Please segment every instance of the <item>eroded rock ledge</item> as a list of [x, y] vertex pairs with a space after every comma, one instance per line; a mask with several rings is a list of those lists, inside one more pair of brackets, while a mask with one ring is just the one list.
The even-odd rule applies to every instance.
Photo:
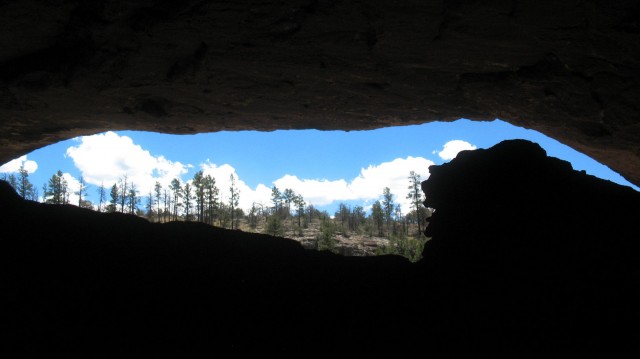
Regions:
[[640, 5], [633, 1], [444, 1], [434, 0], [378, 1], [334, 1], [320, 0], [223, 2], [217, 1], [130, 1], [108, 0], [63, 1], [9, 0], [0, 2], [0, 159], [2, 163], [49, 144], [69, 138], [111, 130], [141, 130], [180, 134], [226, 130], [325, 129], [357, 130], [463, 118], [488, 121], [497, 118], [544, 133], [608, 165], [631, 182], [640, 185], [639, 62], [640, 47], [639, 34]]
[[127, 215], [98, 213], [71, 206], [55, 206], [23, 201], [0, 181], [0, 279], [3, 284], [3, 302], [4, 352], [13, 350], [25, 356], [112, 357], [218, 355], [298, 357], [372, 356], [395, 357], [437, 356], [520, 357], [524, 355], [605, 357], [611, 350], [636, 351], [640, 252], [637, 240], [640, 194], [630, 189], [572, 170], [569, 163], [550, 157], [537, 145], [526, 141], [506, 141], [490, 149], [462, 153], [448, 164], [431, 167], [432, 176], [423, 183], [428, 205], [437, 208], [427, 230], [432, 239], [425, 248], [423, 261], [413, 264], [400, 257], [346, 257], [304, 249], [292, 240], [216, 228], [196, 223], [158, 224]]

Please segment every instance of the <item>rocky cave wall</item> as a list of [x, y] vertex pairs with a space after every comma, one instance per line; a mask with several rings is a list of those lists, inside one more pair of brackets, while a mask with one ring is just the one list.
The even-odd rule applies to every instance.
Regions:
[[323, 129], [357, 130], [436, 121], [451, 121], [462, 117], [477, 120], [501, 119], [546, 134], [609, 166], [633, 183], [640, 185], [639, 36], [640, 6], [637, 1], [561, 1], [549, 0], [439, 1], [435, 0], [379, 1], [298, 0], [292, 1], [232, 1], [6, 0], [0, 2], [0, 163], [57, 141], [109, 130], [141, 130], [180, 134], [226, 130]]
[[[0, 256], [4, 337], [1, 354], [74, 357], [181, 356], [193, 354], [298, 357], [346, 355], [408, 357], [429, 355], [522, 357], [533, 352], [546, 356], [608, 356], [613, 349], [637, 351], [638, 289], [638, 192], [571, 170], [568, 163], [550, 158], [536, 144], [516, 141], [462, 154], [448, 164], [434, 168], [423, 188], [436, 212], [427, 230], [431, 237], [421, 262], [413, 264], [394, 256], [351, 258], [303, 249], [293, 241], [188, 223], [153, 224], [136, 217], [101, 214], [71, 206], [55, 207], [19, 199], [5, 182], [0, 181]], [[324, 129], [358, 130], [435, 121], [500, 119], [547, 134], [604, 163], [635, 184], [640, 184], [639, 61], [640, 5], [635, 1], [362, 1], [298, 0], [292, 1], [0, 0], [0, 163], [40, 147], [75, 136], [124, 129], [182, 134], [225, 130]]]

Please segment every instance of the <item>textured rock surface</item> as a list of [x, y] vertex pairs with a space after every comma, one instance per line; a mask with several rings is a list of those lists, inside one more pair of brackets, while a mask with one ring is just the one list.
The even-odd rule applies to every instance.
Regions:
[[0, 2], [0, 162], [5, 162], [35, 149], [71, 137], [121, 129], [182, 133], [253, 129], [258, 130], [301, 128], [356, 130], [433, 121], [450, 121], [463, 117], [478, 120], [500, 119], [547, 134], [608, 165], [635, 184], [640, 184], [639, 37], [640, 6], [637, 1], [557, 1], [553, 0], [437, 1], [343, 1], [321, 0], [274, 1], [218, 1], [104, 0], [66, 1], [6, 0]]
[[509, 141], [487, 150], [464, 152], [448, 164], [432, 168], [433, 175], [422, 185], [436, 211], [427, 230], [431, 236], [421, 262], [413, 264], [400, 257], [347, 257], [307, 250], [291, 240], [214, 228], [203, 224], [179, 222], [158, 225], [133, 216], [102, 214], [72, 206], [57, 207], [21, 200], [0, 180], [0, 272], [3, 330], [1, 354], [14, 350], [24, 357], [182, 357], [186, 356], [317, 357], [559, 357], [608, 357], [616, 350], [637, 358], [637, 331], [639, 288], [639, 245], [637, 241], [640, 193], [572, 170], [568, 163], [549, 157], [537, 145], [524, 141]]

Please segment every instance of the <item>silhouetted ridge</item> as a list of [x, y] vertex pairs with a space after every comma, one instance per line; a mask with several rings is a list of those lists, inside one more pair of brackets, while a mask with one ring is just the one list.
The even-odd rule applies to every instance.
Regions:
[[16, 205], [22, 200], [18, 194], [8, 182], [4, 181], [0, 181], [0, 196], [1, 202], [0, 202], [2, 206]]

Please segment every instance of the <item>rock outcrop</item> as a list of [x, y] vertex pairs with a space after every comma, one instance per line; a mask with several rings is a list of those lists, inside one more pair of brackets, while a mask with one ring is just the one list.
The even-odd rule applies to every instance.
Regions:
[[[424, 234], [433, 238], [425, 245], [423, 263], [426, 275], [435, 279], [430, 289], [434, 311], [457, 314], [446, 316], [438, 326], [443, 332], [455, 336], [461, 327], [470, 336], [479, 340], [476, 345], [500, 348], [516, 358], [525, 355], [526, 348], [543, 351], [549, 356], [591, 356], [597, 353], [605, 356], [610, 351], [637, 352], [638, 330], [629, 328], [640, 316], [636, 303], [640, 296], [640, 263], [637, 259], [640, 249], [638, 238], [640, 227], [640, 193], [574, 170], [568, 162], [549, 157], [537, 144], [522, 140], [503, 142], [487, 150], [463, 151], [450, 163], [430, 167], [431, 176], [421, 184], [426, 196], [425, 205], [436, 209]], [[463, 345], [470, 338], [464, 337], [458, 344]]]
[[425, 247], [423, 260], [414, 264], [398, 256], [349, 257], [303, 249], [296, 241], [181, 222], [158, 224], [128, 215], [98, 213], [71, 206], [55, 206], [20, 200], [5, 182], [0, 182], [0, 255], [4, 340], [1, 350], [25, 356], [86, 357], [193, 356], [329, 357], [342, 356], [424, 357], [445, 355], [451, 357], [593, 356], [606, 357], [615, 350], [637, 355], [639, 281], [638, 244], [639, 192], [572, 170], [568, 163], [547, 156], [538, 145], [525, 141], [506, 141], [486, 150], [463, 152], [448, 164], [431, 167], [432, 176], [423, 184], [428, 206], [436, 208], [426, 232], [432, 238]]
[[374, 0], [361, 2], [320, 0], [222, 2], [218, 1], [102, 0], [66, 1], [7, 0], [0, 2], [0, 164], [57, 141], [110, 130], [141, 130], [179, 134], [228, 130], [322, 129], [357, 130], [456, 119], [492, 120], [496, 118], [546, 134], [609, 166], [633, 183], [640, 186], [640, 111], [636, 102], [640, 95], [640, 5], [635, 1], [582, 1], [530, 0], [508, 1]]

